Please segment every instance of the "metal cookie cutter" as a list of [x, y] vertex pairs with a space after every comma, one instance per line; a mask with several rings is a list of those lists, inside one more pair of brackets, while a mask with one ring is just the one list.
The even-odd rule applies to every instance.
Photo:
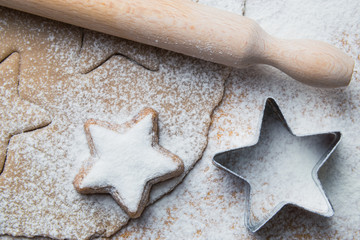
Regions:
[[245, 224], [250, 231], [255, 232], [270, 220], [285, 205], [293, 205], [323, 216], [329, 217], [334, 214], [333, 209], [323, 190], [320, 182], [318, 178], [318, 172], [321, 167], [338, 145], [341, 138], [341, 132], [334, 132], [303, 136], [298, 136], [294, 135], [288, 126], [279, 108], [274, 99], [269, 98], [266, 100], [259, 140], [256, 145], [240, 148], [218, 153], [214, 156], [213, 161], [214, 165], [231, 173], [246, 181], [249, 184], [247, 188], [247, 209], [245, 215]]

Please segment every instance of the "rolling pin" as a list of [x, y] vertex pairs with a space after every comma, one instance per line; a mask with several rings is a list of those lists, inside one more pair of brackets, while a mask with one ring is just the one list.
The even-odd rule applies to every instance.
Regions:
[[255, 64], [269, 64], [279, 69], [295, 79], [306, 84], [317, 87], [339, 87], [348, 85], [351, 79], [355, 61], [340, 50], [326, 43], [313, 40], [284, 40], [273, 37], [268, 34], [254, 21], [245, 17], [187, 0], [0, 0], [0, 5], [41, 16], [138, 42], [173, 51], [194, 57], [233, 67], [240, 68]]

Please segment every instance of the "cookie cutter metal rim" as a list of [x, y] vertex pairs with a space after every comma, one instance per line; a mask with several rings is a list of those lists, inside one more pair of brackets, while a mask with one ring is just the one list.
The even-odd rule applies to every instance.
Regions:
[[[336, 148], [340, 142], [342, 134], [339, 131], [333, 132], [318, 133], [309, 135], [295, 135], [287, 123], [281, 111], [274, 98], [268, 96], [265, 101], [262, 113], [260, 124], [260, 128], [258, 128], [258, 132], [259, 132], [257, 141], [253, 144], [238, 148], [232, 149], [225, 151], [216, 153], [213, 158], [212, 161], [215, 166], [226, 171], [227, 171], [245, 181], [247, 186], [246, 189], [246, 209], [244, 217], [245, 225], [250, 231], [254, 233], [257, 231], [273, 218], [285, 205], [291, 205], [305, 210], [325, 217], [329, 217], [333, 216], [334, 212], [333, 208], [322, 187], [322, 185], [318, 177], [318, 171], [330, 156]], [[250, 207], [251, 197], [250, 195], [251, 185], [247, 179], [221, 164], [221, 163], [217, 161], [217, 158], [222, 155], [230, 152], [237, 151], [244, 148], [255, 146], [259, 141], [265, 113], [268, 103], [271, 108], [277, 115], [280, 121], [285, 127], [291, 135], [298, 137], [302, 137], [318, 135], [333, 135], [334, 138], [325, 152], [320, 158], [312, 170], [312, 178], [326, 200], [328, 207], [328, 211], [325, 213], [320, 213], [303, 207], [295, 203], [289, 202], [284, 201], [275, 206], [268, 216], [270, 216], [253, 227], [250, 223]]]

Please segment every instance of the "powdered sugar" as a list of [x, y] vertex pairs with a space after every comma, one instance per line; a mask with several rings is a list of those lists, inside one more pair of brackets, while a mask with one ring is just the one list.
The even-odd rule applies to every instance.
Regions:
[[[153, 107], [159, 114], [159, 144], [184, 160], [185, 172], [178, 178], [153, 186], [150, 197], [152, 202], [167, 193], [177, 185], [200, 157], [207, 142], [206, 136], [210, 122], [210, 114], [222, 97], [224, 81], [228, 72], [224, 67], [172, 53], [159, 50], [154, 51], [159, 65], [159, 71], [150, 71], [131, 60], [119, 55], [110, 54], [111, 58], [88, 74], [82, 74], [81, 52], [86, 54], [86, 59], [97, 59], [104, 56], [97, 51], [91, 52], [91, 41], [85, 41], [81, 49], [81, 29], [1, 8], [1, 16], [9, 25], [3, 26], [4, 32], [1, 36], [1, 51], [17, 48], [21, 56], [20, 84], [19, 89], [21, 97], [45, 108], [52, 115], [52, 124], [40, 131], [20, 135], [12, 139], [9, 146], [6, 170], [0, 177], [1, 201], [0, 211], [6, 215], [6, 221], [0, 223], [0, 234], [11, 234], [15, 236], [34, 236], [39, 235], [60, 238], [82, 239], [97, 235], [110, 236], [126, 224], [129, 218], [109, 195], [84, 195], [77, 193], [73, 186], [72, 181], [84, 162], [90, 155], [82, 125], [90, 118], [97, 119], [117, 124], [124, 122], [146, 107]], [[88, 31], [84, 34], [99, 35]], [[117, 47], [110, 47], [115, 51]]]
[[0, 110], [1, 117], [0, 126], [0, 174], [2, 171], [5, 163], [7, 147], [11, 136], [27, 131], [39, 128], [48, 125], [51, 121], [46, 111], [31, 103], [20, 98], [18, 93], [19, 55], [18, 53], [13, 53], [3, 61], [0, 66], [0, 103], [1, 101]]
[[153, 124], [151, 115], [148, 115], [129, 130], [123, 133], [116, 132], [98, 125], [90, 125], [89, 129], [95, 148], [97, 158], [89, 173], [85, 177], [82, 183], [81, 187], [105, 187], [109, 186], [114, 187], [124, 205], [128, 208], [130, 212], [136, 212], [144, 193], [145, 186], [149, 181], [153, 179], [175, 171], [178, 167], [178, 163], [174, 162], [171, 158], [162, 154], [158, 151], [154, 149], [152, 132]]
[[318, 184], [317, 169], [324, 159], [332, 149], [336, 141], [335, 134], [321, 134], [310, 136], [299, 137], [292, 135], [273, 111], [268, 103], [264, 115], [259, 142], [256, 145], [224, 153], [216, 157], [216, 161], [244, 179], [250, 184], [250, 211], [247, 217], [247, 225], [253, 232], [258, 229], [286, 204], [293, 204], [314, 212], [328, 216], [332, 215], [333, 211], [330, 204], [326, 198], [322, 189]]
[[[221, 96], [224, 74], [214, 66], [172, 54], [159, 54], [161, 74], [154, 73], [154, 79], [137, 66], [129, 70], [120, 66], [132, 64], [118, 56], [112, 58], [100, 68], [86, 76], [79, 75], [68, 77], [77, 71], [74, 67], [80, 47], [80, 30], [63, 25], [54, 26], [47, 21], [35, 21], [31, 18], [18, 25], [31, 27], [31, 38], [39, 39], [39, 46], [31, 45], [32, 52], [24, 51], [28, 44], [20, 37], [11, 37], [12, 42], [4, 44], [1, 39], [0, 56], [7, 55], [3, 49], [20, 49], [22, 62], [20, 92], [22, 96], [49, 109], [54, 117], [53, 124], [45, 130], [19, 135], [11, 140], [7, 168], [10, 172], [1, 175], [1, 211], [6, 217], [6, 230], [2, 222], [1, 231], [18, 235], [34, 236], [39, 234], [60, 238], [85, 238], [95, 233], [109, 236], [127, 222], [126, 216], [111, 198], [106, 196], [84, 196], [74, 193], [71, 182], [84, 159], [90, 156], [83, 131], [83, 123], [90, 117], [120, 123], [146, 105], [160, 109], [159, 124], [161, 144], [183, 158], [188, 171], [205, 145], [205, 137], [201, 134], [206, 132], [210, 119], [209, 114]], [[335, 209], [335, 216], [330, 219], [321, 218], [296, 209], [284, 209], [255, 237], [260, 238], [341, 238], [346, 239], [359, 238], [360, 186], [358, 160], [359, 151], [357, 122], [359, 118], [359, 45], [358, 1], [262, 1], [248, 0], [246, 14], [258, 21], [269, 32], [281, 37], [305, 37], [326, 40], [339, 46], [356, 59], [355, 75], [348, 89], [320, 90], [301, 85], [275, 69], [263, 66], [233, 71], [226, 85], [225, 97], [213, 117], [209, 145], [201, 161], [175, 191], [149, 208], [140, 219], [134, 221], [120, 232], [117, 237], [159, 238], [246, 239], [254, 238], [242, 224], [245, 206], [244, 183], [211, 165], [211, 158], [216, 152], [253, 143], [257, 140], [263, 102], [268, 95], [276, 98], [291, 128], [298, 134], [307, 134], [340, 130], [344, 133], [343, 142], [320, 172], [320, 179]], [[0, 30], [16, 26], [23, 15], [11, 14], [2, 23]], [[108, 98], [101, 97], [101, 88], [113, 89], [116, 81], [127, 87], [115, 87], [121, 94], [108, 94]], [[3, 39], [22, 34], [29, 35], [29, 31], [18, 30], [14, 33], [6, 31], [0, 35]], [[171, 183], [169, 188], [158, 187], [155, 199], [181, 180]], [[55, 62], [60, 71], [51, 78], [52, 68], [48, 62]], [[51, 32], [57, 32], [53, 43], [49, 44], [45, 37]], [[47, 49], [52, 46], [42, 63], [39, 49]], [[136, 88], [141, 89], [141, 94], [127, 91]], [[225, 8], [229, 1], [216, 1]], [[155, 91], [159, 83], [168, 85]], [[198, 69], [206, 69], [201, 75]], [[29, 74], [37, 71], [43, 74]], [[174, 93], [170, 96], [162, 92]]]
[[237, 13], [235, 14], [243, 15], [243, 14], [245, 10], [245, 2], [247, 1], [237, 0], [228, 0], [224, 1], [212, 0], [198, 0], [199, 3], [207, 5], [223, 10], [230, 12]]
[[[215, 110], [212, 120], [212, 126], [209, 133], [209, 144], [202, 158], [181, 184], [168, 198], [160, 200], [146, 211], [141, 219], [133, 221], [117, 235], [116, 239], [127, 238], [206, 239], [296, 239], [300, 238], [327, 239], [355, 239], [360, 237], [360, 210], [359, 206], [360, 192], [358, 124], [359, 114], [359, 78], [359, 27], [358, 14], [353, 13], [360, 9], [359, 1], [265, 1], [247, 0], [245, 14], [256, 20], [269, 32], [276, 36], [285, 38], [302, 37], [324, 40], [340, 47], [356, 60], [355, 73], [349, 87], [345, 89], [317, 89], [302, 85], [274, 68], [263, 66], [258, 66], [243, 70], [234, 70], [226, 83], [225, 93], [221, 105]], [[319, 178], [327, 195], [335, 210], [334, 216], [330, 218], [321, 217], [296, 208], [284, 208], [265, 227], [253, 236], [244, 225], [246, 183], [212, 165], [211, 160], [215, 153], [229, 149], [253, 144], [258, 140], [264, 100], [270, 96], [276, 99], [291, 129], [298, 135], [303, 135], [321, 132], [340, 131], [344, 134], [339, 146], [319, 172]], [[227, 1], [220, 1], [225, 5]]]

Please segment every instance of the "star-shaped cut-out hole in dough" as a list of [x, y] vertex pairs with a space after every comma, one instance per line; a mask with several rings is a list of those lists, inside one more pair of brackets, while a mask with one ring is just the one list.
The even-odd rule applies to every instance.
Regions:
[[46, 126], [51, 122], [51, 120], [46, 111], [35, 105], [25, 100], [20, 98], [18, 90], [19, 80], [18, 81], [19, 73], [19, 53], [15, 52], [8, 56], [0, 65], [0, 113], [1, 111], [0, 120], [0, 173], [2, 173], [6, 159], [8, 145], [11, 137], [17, 134]]
[[81, 73], [85, 74], [90, 72], [100, 66], [108, 60], [113, 56], [120, 55], [125, 57], [135, 62], [141, 66], [152, 71], [157, 71], [159, 68], [159, 61], [156, 53], [157, 49], [153, 47], [141, 44], [128, 40], [122, 39], [104, 34], [87, 30], [84, 30], [82, 43], [82, 47], [80, 52], [80, 56], [79, 69]]
[[248, 147], [236, 149], [216, 154], [213, 161], [215, 165], [230, 172], [246, 181], [250, 186], [247, 198], [246, 225], [253, 232], [257, 231], [267, 222], [284, 206], [290, 204], [324, 216], [333, 216], [333, 209], [324, 192], [317, 175], [319, 169], [338, 145], [341, 135], [339, 132], [304, 136], [295, 136], [287, 125], [276, 103], [273, 99], [268, 99], [266, 103], [259, 141], [256, 145]]
[[152, 109], [146, 108], [130, 121], [120, 125], [96, 120], [88, 120], [85, 124], [85, 131], [90, 149], [91, 156], [89, 160], [78, 173], [74, 181], [74, 185], [78, 192], [86, 194], [95, 193], [109, 193], [128, 215], [133, 218], [139, 217], [147, 204], [150, 190], [152, 185], [159, 182], [178, 176], [184, 171], [184, 166], [182, 160], [178, 157], [162, 147], [158, 144], [157, 113]]

